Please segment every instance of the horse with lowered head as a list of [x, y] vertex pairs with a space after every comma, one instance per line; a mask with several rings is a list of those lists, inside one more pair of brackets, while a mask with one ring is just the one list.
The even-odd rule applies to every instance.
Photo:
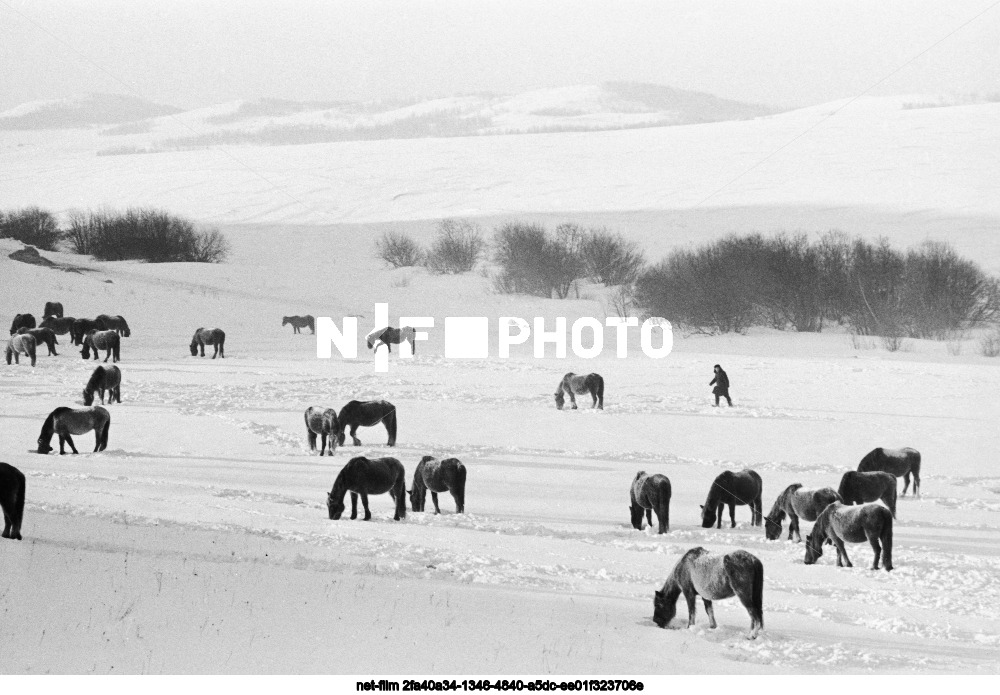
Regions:
[[18, 334], [30, 334], [36, 339], [36, 346], [43, 343], [48, 347], [48, 356], [58, 356], [55, 347], [58, 343], [55, 333], [51, 329], [42, 327], [41, 328], [27, 329], [23, 327], [18, 330]]
[[416, 353], [415, 342], [416, 344], [415, 329], [411, 327], [405, 326], [400, 328], [390, 327], [377, 328], [366, 335], [366, 343], [369, 349], [376, 351], [380, 345], [385, 345], [391, 354], [391, 344], [399, 344], [408, 339], [413, 354]]
[[672, 491], [669, 479], [661, 474], [648, 475], [645, 471], [640, 471], [636, 474], [630, 489], [630, 513], [632, 526], [636, 529], [641, 531], [643, 514], [645, 514], [647, 523], [652, 527], [652, 511], [656, 511], [658, 523], [658, 534], [665, 534], [669, 529], [669, 508]]
[[23, 327], [30, 329], [36, 327], [36, 322], [34, 316], [29, 313], [24, 314], [17, 314], [13, 320], [8, 334], [13, 335], [17, 333], [19, 328]]
[[39, 325], [39, 328], [46, 328], [51, 330], [54, 334], [59, 335], [72, 334], [73, 325], [76, 320], [74, 317], [54, 317], [50, 316], [45, 318]]
[[724, 554], [712, 553], [701, 547], [697, 547], [688, 551], [677, 563], [666, 580], [661, 590], [655, 592], [653, 621], [661, 628], [665, 628], [676, 614], [676, 602], [682, 592], [685, 597], [688, 609], [688, 628], [695, 625], [696, 597], [701, 595], [709, 620], [711, 630], [717, 628], [712, 601], [737, 596], [751, 617], [751, 627], [746, 639], [755, 639], [764, 626], [762, 605], [763, 583], [763, 566], [760, 560], [748, 552], [740, 550]]
[[564, 392], [569, 395], [572, 409], [578, 409], [574, 394], [591, 394], [593, 401], [593, 407], [603, 410], [604, 381], [600, 374], [594, 373], [583, 375], [577, 375], [573, 373], [566, 373], [560, 382], [554, 395], [557, 409], [562, 409], [565, 403]]
[[327, 452], [332, 456], [336, 450], [339, 430], [337, 413], [334, 409], [311, 406], [305, 410], [304, 417], [307, 430], [307, 435], [311, 451], [315, 451], [317, 435], [321, 435], [320, 456], [322, 456]]
[[838, 493], [845, 504], [852, 505], [861, 504], [881, 500], [896, 518], [897, 488], [896, 478], [890, 473], [879, 471], [864, 472], [848, 471], [843, 474], [839, 487]]
[[117, 315], [105, 315], [103, 314], [96, 317], [95, 322], [98, 326], [99, 330], [114, 330], [122, 337], [130, 337], [130, 329], [124, 317]]
[[20, 531], [23, 517], [25, 498], [25, 477], [21, 471], [7, 463], [0, 462], [0, 506], [4, 519], [4, 528], [0, 537], [16, 540], [23, 540]]
[[710, 528], [714, 523], [717, 529], [721, 529], [723, 507], [728, 505], [732, 528], [736, 527], [735, 516], [735, 505], [749, 505], [752, 513], [752, 526], [759, 526], [762, 522], [762, 479], [756, 472], [750, 469], [745, 469], [739, 472], [725, 471], [717, 476], [711, 486], [704, 505], [701, 505], [702, 515], [702, 528]]
[[22, 353], [31, 359], [31, 366], [35, 366], [37, 345], [33, 335], [17, 333], [10, 336], [5, 351], [7, 364], [10, 365], [13, 359], [16, 364], [19, 364], [19, 358]]
[[913, 494], [919, 498], [921, 457], [917, 450], [909, 447], [898, 449], [887, 449], [879, 447], [874, 449], [862, 458], [856, 470], [860, 472], [881, 471], [890, 473], [897, 477], [903, 477], [905, 485], [901, 495], [905, 496], [910, 484], [910, 476], [913, 475]]
[[303, 316], [283, 316], [282, 326], [291, 324], [293, 328], [293, 333], [301, 333], [301, 329], [308, 327], [312, 333], [315, 333], [315, 328], [314, 317], [311, 315], [307, 315]]
[[60, 454], [65, 454], [64, 444], [68, 443], [74, 454], [79, 454], [70, 435], [80, 435], [93, 430], [95, 434], [95, 452], [102, 451], [107, 448], [110, 425], [110, 413], [102, 406], [93, 406], [83, 409], [74, 409], [67, 407], [59, 407], [52, 411], [44, 422], [38, 441], [37, 453], [46, 454], [53, 450], [50, 444], [53, 434], [59, 434]]
[[327, 498], [328, 511], [330, 520], [339, 520], [345, 510], [344, 497], [350, 490], [352, 510], [350, 519], [357, 519], [357, 502], [359, 494], [365, 511], [364, 521], [371, 520], [371, 515], [368, 503], [368, 495], [390, 493], [395, 503], [395, 521], [406, 517], [405, 492], [405, 469], [398, 459], [390, 457], [374, 459], [363, 457], [354, 457], [341, 469]]
[[63, 305], [59, 302], [46, 302], [44, 308], [43, 315], [43, 319], [51, 317], [62, 318], [64, 315]]
[[458, 458], [449, 458], [441, 460], [431, 456], [424, 456], [417, 465], [409, 494], [412, 512], [423, 512], [425, 508], [426, 494], [430, 490], [435, 514], [440, 514], [438, 499], [438, 493], [450, 491], [456, 505], [456, 513], [464, 513], [465, 486], [467, 473], [464, 465]]
[[198, 328], [195, 332], [190, 345], [191, 356], [198, 356], [199, 347], [201, 357], [205, 357], [205, 346], [208, 345], [214, 346], [213, 360], [217, 357], [224, 358], [224, 354], [225, 332], [218, 328], [212, 329]]
[[803, 518], [807, 521], [814, 521], [830, 503], [843, 500], [838, 492], [829, 487], [817, 489], [804, 487], [798, 483], [787, 487], [778, 497], [769, 513], [764, 517], [765, 529], [765, 537], [769, 540], [779, 539], [782, 531], [782, 522], [786, 514], [789, 516], [789, 525], [788, 540], [792, 540], [794, 534], [800, 543], [802, 539], [799, 530], [799, 519]]
[[83, 347], [81, 351], [82, 359], [89, 359], [91, 351], [93, 351], [93, 360], [99, 359], [99, 350], [106, 350], [105, 362], [113, 356], [113, 362], [119, 361], [120, 357], [120, 337], [116, 331], [112, 330], [106, 330], [100, 331], [93, 329], [86, 334], [83, 341]]
[[121, 381], [121, 370], [115, 365], [99, 365], [95, 369], [83, 390], [83, 404], [89, 406], [93, 404], [95, 392], [99, 394], [101, 405], [105, 403], [105, 392], [109, 390], [108, 399], [108, 404], [115, 402], [121, 403], [120, 387]]
[[853, 567], [847, 555], [843, 542], [858, 543], [868, 540], [874, 551], [872, 570], [879, 569], [880, 555], [886, 572], [892, 570], [892, 552], [893, 520], [891, 512], [885, 507], [876, 503], [860, 505], [847, 505], [835, 501], [818, 518], [806, 543], [805, 565], [813, 565], [823, 553], [823, 545], [828, 543], [834, 545], [837, 551], [837, 567]]
[[397, 429], [396, 407], [386, 400], [364, 401], [351, 400], [341, 409], [338, 415], [338, 442], [342, 447], [346, 441], [345, 430], [350, 426], [350, 435], [355, 446], [361, 446], [361, 441], [355, 436], [359, 426], [370, 427], [382, 422], [388, 434], [387, 446], [395, 446]]
[[82, 345], [87, 333], [93, 330], [105, 330], [100, 329], [96, 321], [84, 318], [74, 320], [71, 331], [72, 341], [75, 345]]

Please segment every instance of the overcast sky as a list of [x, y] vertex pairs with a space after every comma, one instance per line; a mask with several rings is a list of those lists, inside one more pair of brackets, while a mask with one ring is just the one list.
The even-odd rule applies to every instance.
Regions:
[[[904, 2], [809, 0], [762, 2], [667, 2], [513, 0], [466, 2], [410, 0], [357, 2], [274, 0], [0, 0], [0, 110], [28, 101], [96, 92], [130, 92], [154, 101], [187, 108], [235, 99], [359, 100], [441, 96], [482, 91], [508, 93], [535, 88], [617, 80], [650, 82], [778, 106], [806, 105], [857, 95], [997, 1], [916, 0]], [[1000, 7], [995, 7], [881, 84], [871, 93], [1000, 93]]]

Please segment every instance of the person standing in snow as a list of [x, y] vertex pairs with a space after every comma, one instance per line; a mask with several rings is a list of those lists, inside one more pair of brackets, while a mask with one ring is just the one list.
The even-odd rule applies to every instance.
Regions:
[[715, 376], [712, 380], [709, 385], [715, 385], [713, 392], [715, 396], [715, 403], [713, 407], [718, 407], [720, 403], [720, 397], [725, 397], [730, 407], [734, 406], [729, 394], [729, 380], [727, 374], [719, 364], [714, 365]]

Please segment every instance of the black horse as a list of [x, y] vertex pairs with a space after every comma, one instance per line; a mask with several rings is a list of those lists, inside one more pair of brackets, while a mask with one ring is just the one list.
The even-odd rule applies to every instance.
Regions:
[[307, 436], [311, 451], [315, 451], [317, 435], [321, 435], [320, 456], [328, 452], [332, 456], [336, 450], [339, 430], [337, 413], [334, 409], [311, 406], [305, 410], [304, 418], [307, 429]]
[[913, 474], [913, 494], [919, 498], [921, 459], [921, 454], [913, 448], [889, 449], [877, 447], [863, 457], [857, 468], [858, 472], [882, 471], [890, 473], [897, 477], [903, 477], [905, 482], [902, 495], [905, 496], [910, 484], [910, 475]]
[[1, 537], [16, 540], [23, 540], [20, 531], [22, 523], [25, 499], [25, 477], [21, 471], [6, 463], [0, 462], [0, 509], [2, 509], [4, 520], [4, 528]]
[[456, 513], [464, 513], [465, 488], [467, 472], [463, 463], [458, 458], [450, 458], [439, 460], [431, 456], [424, 456], [418, 464], [413, 477], [412, 487], [409, 493], [412, 512], [423, 512], [425, 508], [426, 494], [430, 490], [435, 514], [440, 514], [438, 499], [438, 493], [450, 491], [456, 505]]
[[43, 344], [47, 345], [49, 357], [58, 355], [54, 347], [59, 343], [53, 330], [44, 327], [29, 329], [23, 327], [19, 329], [17, 334], [31, 334], [35, 339], [36, 345]]
[[59, 407], [52, 411], [44, 422], [40, 435], [37, 441], [38, 446], [37, 453], [48, 454], [52, 449], [50, 444], [53, 434], [59, 434], [60, 454], [65, 454], [64, 444], [68, 443], [74, 455], [78, 453], [71, 436], [83, 434], [92, 430], [95, 432], [95, 452], [102, 451], [107, 448], [110, 425], [110, 413], [104, 408], [97, 405], [82, 409], [74, 409], [67, 407]]
[[314, 317], [311, 315], [307, 315], [303, 316], [283, 316], [282, 326], [291, 324], [293, 328], [293, 333], [301, 333], [301, 329], [308, 327], [312, 333], [315, 333], [315, 326]]
[[84, 318], [74, 319], [71, 331], [72, 343], [79, 346], [82, 345], [86, 334], [93, 330], [99, 329], [97, 322], [93, 320]]
[[746, 639], [755, 639], [763, 626], [763, 565], [759, 559], [746, 551], [740, 550], [725, 554], [711, 553], [700, 546], [690, 550], [679, 560], [668, 577], [661, 590], [655, 592], [653, 621], [661, 628], [665, 628], [676, 614], [676, 605], [679, 594], [684, 593], [689, 613], [688, 627], [695, 625], [696, 596], [701, 596], [710, 622], [710, 629], [717, 628], [712, 601], [737, 596], [751, 617], [751, 630]]
[[762, 479], [756, 472], [748, 468], [738, 472], [726, 471], [717, 476], [712, 485], [702, 509], [702, 528], [709, 528], [714, 524], [721, 529], [723, 507], [728, 505], [731, 522], [731, 527], [735, 527], [735, 505], [750, 505], [752, 514], [752, 526], [762, 525]]
[[661, 474], [647, 475], [645, 471], [640, 471], [636, 474], [630, 489], [630, 513], [632, 526], [638, 530], [642, 530], [642, 519], [644, 513], [648, 524], [652, 527], [652, 510], [656, 511], [658, 523], [658, 534], [665, 534], [669, 529], [669, 508], [672, 491], [669, 479]]
[[62, 318], [64, 317], [64, 312], [63, 305], [59, 302], [46, 302], [44, 308], [43, 315], [43, 319], [51, 317]]
[[837, 551], [837, 567], [853, 567], [847, 555], [843, 542], [858, 543], [868, 540], [874, 551], [872, 570], [879, 569], [880, 555], [885, 571], [893, 570], [892, 561], [893, 520], [891, 512], [885, 507], [876, 503], [851, 506], [837, 502], [832, 504], [818, 517], [811, 534], [807, 536], [805, 560], [806, 565], [813, 565], [823, 553], [823, 545], [827, 543], [834, 545]]
[[102, 326], [101, 330], [114, 330], [122, 337], [131, 337], [130, 328], [126, 320], [120, 315], [102, 315], [97, 318], [97, 323]]
[[803, 487], [802, 484], [796, 483], [786, 488], [778, 497], [769, 513], [765, 518], [765, 537], [769, 540], [775, 540], [780, 536], [782, 529], [782, 522], [786, 514], [789, 516], [789, 525], [788, 540], [793, 540], [793, 534], [801, 541], [798, 519], [802, 518], [808, 521], [815, 521], [818, 516], [830, 504], [836, 501], [843, 501], [839, 493], [829, 487], [817, 489]]
[[83, 391], [83, 404], [89, 406], [93, 404], [95, 391], [99, 394], [101, 403], [103, 406], [106, 391], [110, 391], [108, 398], [108, 403], [121, 402], [120, 386], [121, 382], [121, 370], [115, 365], [99, 365], [93, 372]]
[[29, 313], [24, 314], [17, 314], [13, 319], [10, 330], [10, 335], [13, 335], [17, 333], [19, 328], [24, 328], [31, 329], [36, 327], [36, 322], [34, 316]]
[[97, 330], [95, 329], [88, 332], [84, 338], [81, 353], [82, 359], [89, 359], [92, 350], [95, 362], [99, 357], [99, 350], [106, 350], [105, 363], [113, 356], [113, 362], [118, 362], [120, 358], [120, 336], [115, 330]]
[[566, 373], [560, 382], [554, 395], [557, 409], [562, 409], [565, 402], [564, 393], [568, 394], [572, 405], [572, 409], [577, 409], [575, 394], [591, 394], [593, 401], [593, 407], [603, 410], [604, 381], [600, 374], [594, 373], [583, 375], [577, 375], [573, 373]]
[[225, 331], [218, 328], [212, 329], [198, 328], [195, 332], [190, 345], [191, 356], [198, 356], [199, 347], [201, 357], [205, 357], [205, 345], [210, 345], [214, 346], [213, 360], [217, 357], [224, 358]]
[[74, 317], [47, 317], [39, 324], [39, 328], [46, 328], [51, 330], [57, 335], [71, 334], [71, 342], [73, 342], [72, 333], [73, 335], [73, 325], [76, 320]]
[[350, 490], [352, 510], [350, 519], [357, 519], [357, 501], [360, 494], [365, 513], [364, 520], [371, 520], [371, 515], [368, 503], [368, 495], [389, 493], [395, 501], [395, 521], [406, 517], [405, 470], [399, 460], [389, 457], [374, 459], [355, 457], [348, 462], [339, 473], [327, 498], [329, 516], [330, 520], [339, 520], [345, 510], [344, 496]]
[[355, 446], [361, 446], [361, 441], [355, 436], [359, 426], [370, 427], [382, 422], [387, 430], [388, 436], [387, 446], [395, 446], [397, 429], [397, 422], [396, 409], [394, 405], [385, 400], [369, 401], [364, 402], [353, 400], [345, 405], [338, 414], [338, 442], [342, 447], [346, 441], [345, 430], [350, 426], [350, 435]]
[[844, 503], [850, 505], [862, 504], [879, 500], [883, 501], [895, 518], [896, 514], [897, 492], [897, 484], [895, 476], [890, 473], [879, 471], [864, 472], [846, 471], [842, 477], [838, 492]]

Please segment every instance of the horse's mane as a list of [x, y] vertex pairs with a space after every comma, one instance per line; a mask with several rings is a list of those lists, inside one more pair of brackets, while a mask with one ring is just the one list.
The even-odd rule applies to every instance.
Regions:
[[100, 382], [103, 378], [104, 370], [99, 365], [92, 373], [91, 377], [86, 385], [85, 390], [89, 391], [93, 391], [100, 387]]
[[730, 477], [733, 475], [732, 471], [725, 471], [719, 474], [713, 481], [710, 487], [704, 507], [713, 509], [716, 502], [726, 489], [718, 483], [719, 479], [725, 476]]
[[812, 528], [811, 535], [819, 534], [820, 544], [822, 545], [823, 539], [826, 537], [827, 529], [829, 525], [834, 503], [832, 503], [819, 514]]
[[55, 409], [50, 413], [44, 422], [39, 439], [46, 438], [46, 437], [50, 440], [54, 431], [54, 421], [57, 416], [65, 412], [72, 411], [72, 408], [63, 406]]
[[699, 557], [709, 552], [704, 548], [699, 546], [688, 550], [676, 564], [668, 578], [668, 583], [673, 582], [679, 589], [684, 576], [690, 571], [688, 565]]
[[876, 458], [883, 451], [882, 447], [877, 447], [864, 456], [859, 463], [857, 470], [863, 472], [872, 470], [872, 466], [876, 464]]
[[192, 345], [196, 345], [199, 334], [205, 329], [203, 327], [199, 327], [194, 333], [192, 340]]
[[788, 486], [783, 492], [779, 494], [766, 518], [780, 521], [784, 518], [785, 514], [784, 508], [790, 497], [793, 493], [802, 487], [802, 483], [797, 483]]

